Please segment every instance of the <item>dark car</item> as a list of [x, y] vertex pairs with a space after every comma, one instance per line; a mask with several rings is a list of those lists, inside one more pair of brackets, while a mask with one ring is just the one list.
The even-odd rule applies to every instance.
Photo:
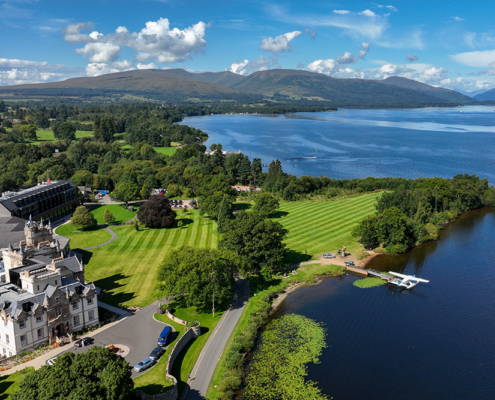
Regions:
[[141, 372], [150, 367], [154, 364], [154, 361], [149, 358], [146, 358], [138, 363], [133, 369], [136, 372]]
[[345, 261], [345, 265], [347, 266], [351, 266], [351, 267], [355, 266], [354, 262], [352, 261]]
[[154, 361], [158, 360], [163, 353], [164, 353], [164, 349], [161, 347], [155, 347], [151, 353], [150, 352], [149, 358]]
[[86, 346], [90, 345], [94, 343], [94, 339], [90, 337], [87, 337], [76, 341], [74, 344], [75, 347], [83, 347], [83, 342], [85, 347]]

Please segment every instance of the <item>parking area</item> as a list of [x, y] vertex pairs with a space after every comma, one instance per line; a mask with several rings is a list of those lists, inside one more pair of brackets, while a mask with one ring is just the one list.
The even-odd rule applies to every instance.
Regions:
[[[69, 351], [76, 353], [82, 353], [87, 351], [94, 346], [107, 346], [111, 344], [121, 344], [129, 347], [130, 352], [125, 358], [130, 364], [133, 367], [140, 361], [148, 357], [151, 352], [157, 345], [158, 338], [165, 325], [165, 324], [155, 320], [153, 316], [159, 306], [157, 301], [117, 324], [93, 336], [94, 343], [88, 346], [76, 348], [71, 344], [67, 345], [67, 351], [64, 351], [61, 355]], [[142, 374], [132, 371], [133, 378]]]

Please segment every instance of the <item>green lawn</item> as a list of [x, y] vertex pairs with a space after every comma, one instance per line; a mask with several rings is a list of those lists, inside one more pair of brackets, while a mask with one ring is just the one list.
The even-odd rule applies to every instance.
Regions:
[[[48, 141], [54, 141], [61, 140], [54, 137], [54, 132], [50, 129], [46, 130], [42, 129], [38, 129], [37, 132], [37, 140], [35, 141], [25, 141], [29, 143], [37, 144]], [[78, 139], [84, 137], [92, 137], [93, 135], [93, 131], [78, 131], [80, 130], [76, 131], [76, 139]]]
[[157, 268], [169, 249], [183, 245], [217, 248], [220, 236], [216, 231], [216, 222], [200, 216], [198, 210], [190, 210], [189, 215], [179, 214], [184, 224], [183, 228], [177, 228], [177, 219], [174, 227], [167, 229], [146, 229], [136, 232], [132, 226], [111, 227], [119, 237], [116, 241], [106, 246], [83, 253], [86, 270], [85, 276], [87, 280], [106, 290], [103, 301], [115, 305], [121, 304], [130, 305], [145, 306], [156, 300], [153, 294]]
[[[177, 308], [173, 314], [179, 318], [186, 321], [199, 321], [201, 325], [201, 337], [191, 341], [187, 345], [176, 358], [172, 368], [172, 375], [177, 379], [179, 387], [179, 394], [184, 390], [188, 376], [191, 372], [203, 348], [218, 322], [223, 314], [223, 311], [215, 313], [215, 318], [209, 313], [199, 313], [192, 307], [190, 308]], [[148, 394], [156, 394], [161, 393], [167, 388], [171, 386], [170, 382], [164, 378], [168, 356], [177, 339], [177, 335], [176, 338], [169, 347], [156, 366], [148, 372], [142, 375], [134, 380], [135, 388], [143, 390]], [[185, 331], [185, 327], [175, 323], [169, 319], [166, 315], [155, 314], [155, 318], [161, 321], [171, 325], [182, 335]]]
[[177, 148], [175, 147], [154, 147], [154, 150], [158, 153], [166, 155], [171, 156], [177, 151]]
[[139, 208], [142, 203], [137, 203], [135, 204], [131, 204], [134, 208], [134, 212], [129, 212], [127, 207], [122, 207], [122, 205], [98, 205], [92, 206], [90, 210], [93, 215], [96, 219], [99, 224], [104, 224], [103, 215], [106, 208], [113, 214], [115, 218], [115, 222], [111, 224], [116, 225], [124, 223], [135, 217]]
[[[9, 399], [11, 394], [18, 390], [19, 384], [25, 377], [21, 376], [21, 371], [12, 374], [0, 377], [0, 400], [5, 400]], [[27, 374], [31, 373], [35, 370], [32, 366], [27, 369]]]
[[82, 249], [98, 245], [103, 243], [111, 239], [111, 234], [109, 233], [101, 227], [96, 227], [87, 229], [83, 231], [69, 223], [62, 225], [56, 229], [56, 233], [71, 238], [70, 245], [71, 249]]
[[281, 202], [279, 210], [273, 220], [281, 223], [289, 232], [286, 239], [287, 249], [286, 263], [289, 264], [312, 259], [319, 259], [323, 252], [336, 252], [345, 244], [349, 253], [359, 252], [363, 249], [351, 235], [351, 231], [361, 220], [375, 212], [375, 204], [377, 197], [381, 196], [381, 193], [372, 193], [356, 197], [327, 201]]

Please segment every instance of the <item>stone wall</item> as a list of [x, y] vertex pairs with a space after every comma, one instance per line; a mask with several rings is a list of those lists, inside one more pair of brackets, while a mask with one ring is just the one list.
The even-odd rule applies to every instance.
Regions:
[[[167, 362], [166, 373], [166, 378], [171, 381], [173, 385], [170, 389], [163, 393], [154, 395], [149, 395], [140, 390], [136, 390], [135, 394], [138, 399], [145, 400], [178, 400], [179, 398], [177, 380], [171, 373], [174, 361], [183, 348], [188, 344], [190, 340], [195, 339], [201, 335], [200, 325], [193, 328], [188, 328], [182, 337], [177, 341], [170, 354]], [[186, 321], [181, 320], [167, 311], [166, 314], [169, 318], [178, 323], [185, 325]]]

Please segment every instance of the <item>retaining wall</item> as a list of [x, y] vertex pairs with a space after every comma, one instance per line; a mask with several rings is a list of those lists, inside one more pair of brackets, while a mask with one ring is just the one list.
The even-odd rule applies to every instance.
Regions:
[[[163, 393], [154, 395], [149, 395], [140, 390], [135, 390], [135, 395], [138, 399], [145, 400], [178, 400], [179, 398], [178, 387], [176, 378], [171, 373], [174, 361], [181, 351], [188, 343], [189, 341], [198, 337], [202, 334], [199, 326], [192, 328], [188, 328], [179, 340], [177, 341], [168, 357], [166, 372], [166, 378], [170, 380], [173, 386], [170, 389]], [[169, 318], [178, 323], [185, 325], [187, 322], [177, 318], [172, 314], [167, 311], [166, 314]]]

